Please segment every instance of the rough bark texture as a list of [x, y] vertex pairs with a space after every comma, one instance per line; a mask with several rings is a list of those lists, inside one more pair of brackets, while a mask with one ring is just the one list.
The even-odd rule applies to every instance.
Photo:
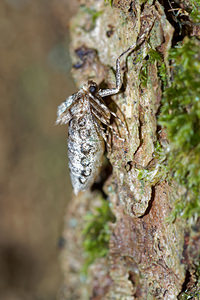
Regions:
[[[197, 259], [197, 243], [193, 243], [195, 237], [198, 241], [198, 233], [193, 232], [192, 239], [192, 229], [187, 226], [187, 221], [177, 217], [174, 222], [167, 222], [175, 200], [181, 191], [175, 183], [169, 182], [162, 172], [162, 161], [156, 155], [156, 144], [157, 140], [162, 146], [166, 141], [166, 135], [157, 125], [157, 115], [161, 100], [162, 92], [162, 84], [156, 60], [152, 61], [147, 66], [149, 76], [145, 86], [141, 82], [141, 72], [148, 59], [147, 55], [150, 48], [160, 53], [166, 66], [166, 73], [170, 74], [167, 62], [167, 52], [171, 45], [174, 29], [167, 19], [162, 5], [157, 1], [149, 1], [142, 4], [138, 1], [113, 1], [112, 7], [103, 1], [84, 0], [77, 14], [71, 22], [71, 31], [72, 37], [71, 52], [74, 65], [73, 74], [78, 88], [88, 79], [92, 79], [103, 86], [115, 87], [115, 75], [113, 71], [117, 57], [133, 43], [146, 29], [151, 28], [149, 38], [137, 51], [132, 51], [122, 63], [124, 75], [122, 92], [106, 101], [112, 106], [112, 100], [116, 103], [115, 109], [120, 118], [126, 120], [130, 135], [127, 142], [123, 142], [113, 136], [113, 149], [108, 152], [107, 156], [112, 166], [112, 174], [106, 179], [100, 175], [99, 181], [112, 206], [112, 210], [116, 218], [116, 223], [111, 225], [112, 231], [109, 246], [109, 256], [96, 260], [90, 269], [90, 276], [84, 284], [78, 274], [83, 260], [81, 231], [84, 213], [92, 206], [98, 205], [98, 193], [91, 192], [83, 193], [74, 198], [66, 217], [67, 225], [64, 234], [67, 243], [63, 252], [63, 264], [66, 276], [65, 281], [66, 288], [62, 290], [60, 299], [176, 299], [189, 282], [188, 273], [193, 268], [188, 249], [193, 247]], [[149, 170], [148, 179], [140, 173]], [[122, 135], [126, 133], [120, 128]]]

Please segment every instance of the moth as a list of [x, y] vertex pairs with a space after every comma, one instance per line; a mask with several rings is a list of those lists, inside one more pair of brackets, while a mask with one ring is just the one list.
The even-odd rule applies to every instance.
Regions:
[[[112, 111], [107, 107], [103, 99], [104, 97], [116, 94], [119, 92], [122, 84], [120, 62], [121, 57], [134, 48], [135, 48], [136, 44], [131, 46], [118, 57], [116, 61], [116, 87], [109, 89], [100, 89], [94, 81], [90, 80], [76, 93], [68, 97], [62, 104], [58, 106], [56, 124], [65, 124], [69, 123], [68, 130], [68, 150], [69, 166], [72, 185], [75, 194], [90, 188], [94, 182], [99, 172], [102, 162], [105, 147], [105, 143], [110, 148], [109, 137], [109, 131], [120, 138], [114, 127], [111, 123], [111, 115], [124, 126], [124, 125], [120, 118]], [[108, 129], [106, 132], [104, 126]]]

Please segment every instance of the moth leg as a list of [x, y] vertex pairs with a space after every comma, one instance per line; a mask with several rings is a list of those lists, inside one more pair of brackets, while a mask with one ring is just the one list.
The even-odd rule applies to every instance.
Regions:
[[106, 106], [105, 105], [102, 98], [98, 99], [97, 97], [94, 97], [91, 95], [90, 103], [94, 110], [98, 111], [97, 112], [101, 117], [102, 120], [102, 116], [103, 117], [105, 121], [104, 123], [109, 124], [111, 115], [115, 116], [114, 117], [114, 121], [117, 127], [118, 132], [120, 135], [120, 133], [116, 119], [117, 119], [121, 126], [125, 129], [127, 136], [129, 135], [127, 128], [119, 117]]
[[108, 107], [106, 107], [106, 112], [104, 108], [105, 107], [100, 106], [100, 103], [98, 103], [95, 101], [95, 97], [94, 99], [90, 99], [90, 103], [92, 107], [92, 109], [96, 110], [100, 116], [101, 115], [105, 120], [107, 120], [109, 123], [111, 115], [110, 111]]
[[111, 146], [107, 136], [109, 135], [109, 133], [104, 131], [104, 128], [101, 126], [100, 125], [95, 119], [96, 118], [93, 118], [94, 124], [97, 130], [98, 133], [99, 131], [99, 133], [103, 138], [105, 142], [109, 149], [111, 149]]
[[120, 90], [122, 83], [121, 76], [121, 72], [120, 61], [121, 57], [127, 53], [131, 50], [137, 47], [137, 42], [134, 43], [134, 44], [130, 46], [127, 50], [120, 54], [116, 61], [116, 87], [111, 89], [99, 90], [98, 95], [102, 97], [105, 97], [111, 95], [117, 94]]
[[114, 116], [114, 120], [117, 127], [118, 126], [116, 120], [118, 120], [118, 121], [123, 128], [125, 129], [127, 136], [129, 136], [129, 132], [126, 125], [123, 123], [126, 123], [122, 121], [114, 112], [110, 111], [110, 113]]
[[96, 109], [98, 106], [109, 119], [110, 117], [110, 110], [106, 105], [102, 97], [94, 97], [91, 93], [90, 95], [90, 99], [91, 97], [93, 101], [91, 101], [92, 106]]
[[[114, 117], [114, 121], [117, 127], [118, 133], [120, 136], [120, 133], [117, 122], [116, 121], [117, 119], [119, 123], [125, 130], [128, 137], [129, 133], [127, 128], [119, 117], [113, 112], [108, 108], [107, 109], [109, 113], [109, 115], [113, 115]], [[102, 119], [102, 113], [100, 108], [99, 110], [99, 106], [95, 105], [93, 105], [92, 101], [91, 103], [93, 107], [97, 112], [97, 114], [98, 112], [100, 117], [101, 115], [101, 121]], [[108, 120], [108, 116], [106, 119], [104, 114], [103, 119], [104, 117], [104, 122], [102, 122], [108, 126], [110, 121], [110, 117]]]
[[[92, 100], [90, 102], [93, 107], [99, 114], [104, 116], [105, 119], [110, 120], [110, 116], [111, 114], [115, 117], [114, 120], [117, 127], [118, 125], [115, 119], [115, 118], [119, 121], [120, 125], [125, 129], [127, 135], [129, 135], [129, 133], [127, 129], [127, 126], [125, 126], [121, 119], [105, 105], [102, 98], [98, 99], [99, 98], [95, 97], [91, 96]], [[99, 100], [101, 99], [101, 101]], [[118, 131], [119, 133], [119, 130]]]
[[120, 55], [117, 59], [116, 62], [116, 87], [114, 88], [102, 90], [99, 90], [98, 94], [102, 97], [105, 97], [111, 95], [117, 94], [120, 90], [122, 83], [121, 76], [121, 72], [120, 61], [121, 57], [125, 55], [127, 53], [133, 50], [135, 50], [140, 46], [142, 45], [145, 40], [145, 39], [149, 34], [154, 24], [155, 20], [156, 19], [154, 19], [147, 30], [142, 33], [137, 39], [135, 43], [130, 46], [129, 48], [122, 53]]
[[101, 118], [103, 117], [97, 114], [99, 113], [94, 110], [92, 110], [93, 115], [101, 122], [107, 126], [109, 128], [110, 128], [112, 134], [116, 136], [119, 140], [124, 141], [126, 140], [122, 138], [119, 136], [119, 132], [118, 134], [113, 127], [114, 126], [112, 126], [103, 118]]
[[125, 142], [125, 139], [121, 137], [120, 137], [119, 133], [117, 133], [113, 127], [114, 126], [108, 125], [107, 125], [110, 129], [112, 134], [116, 136], [117, 138], [118, 139], [124, 142]]

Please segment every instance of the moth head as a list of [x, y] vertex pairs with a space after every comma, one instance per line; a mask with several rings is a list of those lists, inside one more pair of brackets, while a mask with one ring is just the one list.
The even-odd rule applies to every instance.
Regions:
[[89, 90], [87, 91], [93, 95], [95, 95], [98, 90], [98, 86], [97, 85], [94, 81], [90, 80], [91, 81], [88, 81], [87, 85], [88, 85], [87, 89]]

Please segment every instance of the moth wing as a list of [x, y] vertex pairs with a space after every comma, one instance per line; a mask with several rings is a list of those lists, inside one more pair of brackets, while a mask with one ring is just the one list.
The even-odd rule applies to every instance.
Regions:
[[60, 124], [61, 125], [66, 124], [71, 120], [72, 116], [70, 112], [68, 110], [67, 112], [63, 113], [57, 117], [56, 124], [56, 125]]
[[77, 98], [76, 94], [72, 94], [74, 95], [69, 96], [65, 101], [58, 106], [57, 113], [57, 117], [58, 117], [63, 113], [65, 112], [67, 108], [71, 106], [76, 100]]
[[92, 107], [92, 112], [97, 112], [101, 117], [102, 115], [102, 119], [104, 119], [106, 123], [110, 123], [111, 114], [109, 109], [108, 109], [104, 103], [102, 98], [99, 100], [98, 98], [94, 98], [94, 97], [90, 99], [90, 103]]
[[77, 95], [78, 94], [74, 94], [69, 97], [62, 103], [58, 106], [57, 113], [57, 118], [56, 122], [57, 126], [58, 124], [62, 125], [63, 124], [67, 124], [71, 119], [78, 109], [77, 110], [78, 105], [78, 101], [79, 99]]

